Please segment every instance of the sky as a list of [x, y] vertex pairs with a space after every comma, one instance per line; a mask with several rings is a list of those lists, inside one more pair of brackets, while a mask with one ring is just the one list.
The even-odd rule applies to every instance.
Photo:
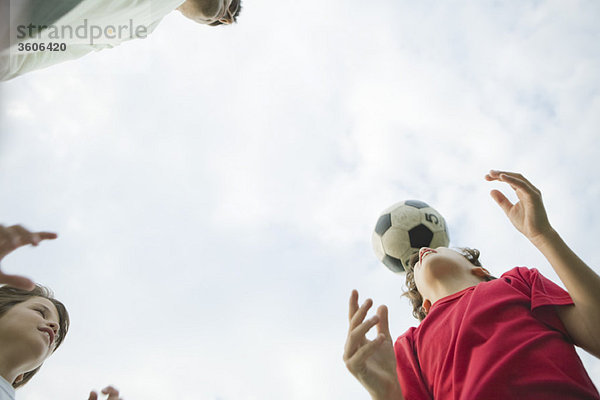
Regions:
[[[548, 262], [510, 223], [488, 194], [498, 188], [515, 200], [505, 186], [483, 180], [489, 168], [523, 172], [542, 192], [550, 221], [575, 252], [600, 274], [600, 226], [598, 164], [600, 157], [600, 4], [592, 1], [445, 1], [279, 1], [246, 1], [237, 25], [217, 28], [197, 25], [173, 11], [147, 39], [133, 41], [0, 84], [0, 197], [1, 223], [58, 232], [58, 240], [16, 252], [3, 262], [3, 271], [24, 274], [53, 289], [71, 314], [71, 329], [64, 343], [29, 384], [17, 392], [20, 400], [87, 398], [89, 391], [114, 383], [126, 399], [236, 400], [273, 399], [368, 399], [368, 394], [346, 369], [342, 357], [347, 331], [347, 302], [352, 289], [388, 307], [393, 338], [418, 323], [402, 293], [404, 277], [388, 271], [375, 257], [369, 239], [380, 211], [403, 199], [422, 199], [437, 209], [449, 224], [451, 246], [478, 247], [484, 264], [496, 277], [515, 266], [534, 267], [560, 285]], [[591, 378], [600, 388], [600, 361], [583, 351], [578, 351]]]

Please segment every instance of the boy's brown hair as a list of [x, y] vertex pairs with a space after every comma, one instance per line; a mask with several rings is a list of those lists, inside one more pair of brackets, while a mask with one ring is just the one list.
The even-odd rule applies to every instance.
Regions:
[[[421, 322], [426, 316], [426, 314], [422, 307], [423, 299], [417, 288], [414, 278], [414, 266], [417, 262], [419, 258], [419, 253], [417, 252], [410, 257], [409, 264], [406, 269], [406, 283], [407, 291], [401, 295], [408, 297], [410, 302], [413, 307], [413, 316]], [[465, 248], [458, 248], [459, 252], [470, 262], [475, 266], [481, 267], [482, 265], [479, 260], [480, 253], [477, 249]], [[489, 281], [497, 278], [490, 276], [486, 276], [483, 280]]]
[[[0, 318], [10, 309], [15, 305], [26, 301], [34, 297], [41, 297], [46, 299], [53, 303], [58, 312], [59, 318], [59, 330], [56, 341], [56, 346], [54, 351], [58, 348], [63, 341], [67, 333], [70, 321], [68, 313], [65, 306], [59, 301], [55, 299], [52, 291], [48, 288], [36, 284], [34, 289], [30, 291], [15, 288], [7, 286], [0, 287]], [[41, 369], [41, 365], [35, 369], [24, 374], [23, 379], [18, 382], [11, 384], [15, 389], [25, 384]]]

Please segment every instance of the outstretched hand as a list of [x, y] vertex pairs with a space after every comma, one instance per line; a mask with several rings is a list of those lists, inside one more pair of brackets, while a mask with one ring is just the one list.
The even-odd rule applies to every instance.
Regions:
[[[102, 389], [101, 393], [102, 393], [109, 396], [104, 400], [122, 400], [119, 396], [119, 391], [115, 388], [113, 386], [109, 386]], [[93, 391], [91, 391], [88, 400], [98, 400], [98, 396], [97, 392]]]
[[508, 183], [515, 192], [519, 200], [517, 203], [513, 204], [508, 200], [504, 194], [497, 190], [492, 190], [490, 194], [495, 201], [504, 211], [513, 225], [531, 241], [535, 243], [536, 240], [552, 230], [542, 200], [541, 192], [524, 177], [521, 174], [501, 171], [492, 170], [484, 177], [488, 181], [498, 181]]
[[[55, 233], [47, 232], [32, 232], [28, 230], [20, 225], [16, 225], [8, 227], [0, 225], [0, 262], [7, 255], [18, 248], [30, 244], [36, 247], [42, 240], [49, 240], [58, 238]], [[5, 274], [0, 268], [0, 284], [4, 284], [21, 289], [30, 290], [34, 289], [34, 282], [29, 279], [22, 276]]]
[[[349, 329], [343, 358], [349, 371], [353, 374], [371, 395], [374, 399], [395, 398], [402, 398], [396, 371], [396, 362], [392, 339], [389, 331], [387, 307], [383, 305], [378, 308], [376, 315], [364, 322], [366, 315], [373, 303], [371, 299], [367, 299], [359, 309], [358, 302], [358, 292], [353, 290], [350, 298], [349, 309]], [[368, 340], [365, 335], [376, 324], [378, 333], [376, 339]]]

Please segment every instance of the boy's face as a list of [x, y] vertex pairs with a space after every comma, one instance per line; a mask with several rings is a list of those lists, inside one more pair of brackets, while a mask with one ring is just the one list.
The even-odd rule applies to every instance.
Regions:
[[59, 318], [57, 309], [50, 300], [40, 297], [32, 297], [26, 301], [15, 305], [0, 317], [0, 347], [12, 348], [12, 354], [16, 355], [22, 372], [28, 372], [40, 366], [54, 351], [59, 327]]
[[443, 247], [439, 247], [435, 249], [427, 248], [421, 248], [419, 254], [419, 259], [414, 265], [414, 278], [417, 288], [423, 297], [427, 298], [431, 296], [431, 286], [432, 282], [446, 279], [461, 279], [461, 277], [470, 275], [471, 271], [474, 267], [463, 255], [454, 250]]

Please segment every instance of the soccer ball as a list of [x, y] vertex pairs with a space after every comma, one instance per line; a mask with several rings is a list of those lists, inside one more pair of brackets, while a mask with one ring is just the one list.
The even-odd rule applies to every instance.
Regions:
[[416, 200], [407, 200], [395, 204], [383, 211], [377, 221], [372, 237], [372, 245], [377, 258], [381, 261], [392, 271], [397, 273], [404, 272], [411, 256], [422, 247], [447, 247], [449, 243], [449, 237], [445, 220], [437, 211], [424, 202]]

